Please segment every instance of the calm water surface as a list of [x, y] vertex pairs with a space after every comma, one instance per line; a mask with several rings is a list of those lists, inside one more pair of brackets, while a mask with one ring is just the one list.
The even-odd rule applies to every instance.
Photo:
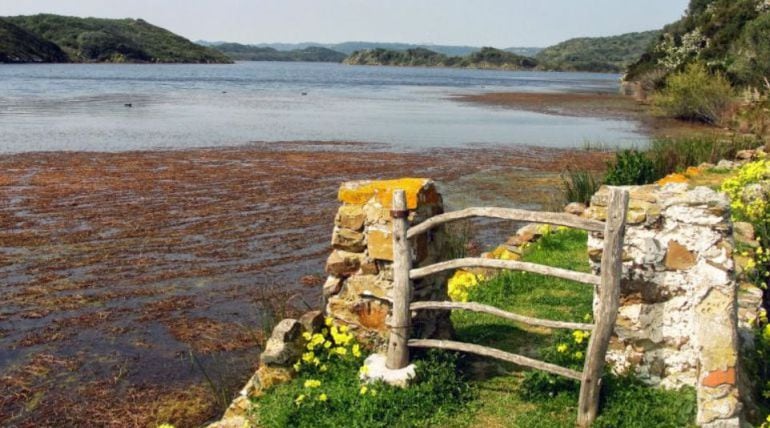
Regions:
[[474, 105], [451, 100], [454, 94], [503, 91], [565, 91], [576, 90], [617, 91], [619, 76], [606, 74], [519, 72], [424, 68], [361, 67], [336, 64], [245, 62], [231, 65], [0, 65], [0, 153], [61, 150], [121, 151], [125, 150], [237, 145], [254, 141], [359, 141], [391, 144], [400, 149], [467, 146], [479, 144], [530, 145], [553, 147], [580, 147], [587, 139], [622, 146], [632, 145], [646, 140], [632, 121], [563, 117]]

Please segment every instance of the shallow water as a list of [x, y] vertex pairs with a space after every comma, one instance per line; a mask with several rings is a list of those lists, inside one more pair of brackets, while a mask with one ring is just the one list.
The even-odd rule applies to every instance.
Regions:
[[561, 91], [584, 90], [604, 92], [618, 91], [618, 74], [518, 72], [454, 69], [347, 66], [338, 64], [246, 62], [232, 65], [104, 65], [60, 64], [0, 65], [0, 153], [60, 150], [116, 151], [165, 148], [183, 148], [238, 145], [254, 141], [355, 141], [391, 144], [400, 149], [417, 149], [482, 145], [562, 147], [580, 147], [589, 139], [626, 147], [646, 140], [634, 122], [585, 117], [567, 117], [473, 105], [452, 100], [451, 95], [500, 91]]

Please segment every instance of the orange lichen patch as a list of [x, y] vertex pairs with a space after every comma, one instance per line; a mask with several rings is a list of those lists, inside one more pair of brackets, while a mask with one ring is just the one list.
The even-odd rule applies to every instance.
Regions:
[[700, 174], [702, 172], [700, 168], [696, 167], [688, 167], [685, 172], [684, 174], [689, 177], [696, 176]]
[[408, 209], [415, 209], [418, 205], [418, 201], [421, 203], [431, 203], [436, 202], [438, 195], [433, 186], [431, 180], [420, 178], [403, 178], [391, 180], [363, 181], [349, 182], [343, 184], [340, 188], [338, 196], [341, 202], [354, 205], [363, 205], [371, 199], [376, 198], [384, 208], [390, 208], [392, 201], [392, 194], [394, 190], [401, 189], [405, 191], [406, 195]]
[[731, 385], [736, 385], [736, 373], [734, 368], [729, 368], [726, 370], [711, 371], [702, 381], [701, 384], [707, 387], [716, 387], [724, 384]]
[[671, 183], [687, 183], [688, 179], [685, 175], [677, 173], [672, 173], [661, 179], [655, 182], [660, 185], [663, 185]]

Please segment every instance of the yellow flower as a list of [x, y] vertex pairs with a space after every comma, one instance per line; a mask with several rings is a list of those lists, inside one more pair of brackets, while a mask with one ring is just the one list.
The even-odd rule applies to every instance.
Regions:
[[347, 349], [343, 347], [336, 347], [332, 349], [332, 353], [333, 352], [341, 356], [343, 356], [347, 354]]
[[318, 380], [309, 379], [304, 382], [304, 387], [307, 388], [317, 388], [321, 386], [321, 382]]
[[315, 359], [315, 355], [314, 352], [310, 351], [310, 352], [303, 353], [302, 357], [302, 361], [306, 362], [307, 363], [311, 363]]
[[175, 428], [174, 425], [168, 423], [165, 423], [158, 425], [157, 428]]
[[308, 341], [311, 339], [312, 335], [310, 332], [304, 332], [303, 334], [303, 338]]
[[360, 391], [359, 390], [360, 395], [365, 395], [367, 393], [368, 389], [366, 385], [362, 385], [364, 386], [361, 386]]
[[296, 397], [295, 402], [295, 404], [299, 405], [306, 397], [304, 394], [300, 394], [300, 395]]
[[328, 398], [326, 394], [324, 393], [320, 394], [317, 399], [319, 400], [318, 401], [324, 402], [327, 401]]
[[590, 334], [590, 333], [578, 330], [575, 331], [574, 330], [572, 334], [574, 338], [576, 344], [581, 344], [585, 338], [587, 338]]
[[560, 344], [557, 346], [557, 350], [559, 353], [563, 353], [567, 351], [568, 347], [568, 345], [564, 344]]
[[369, 369], [368, 366], [364, 365], [362, 365], [359, 370], [359, 375], [365, 375], [369, 373]]
[[770, 342], [770, 324], [769, 324], [764, 327], [762, 334], [763, 339], [764, 339], [769, 342]]
[[318, 369], [322, 372], [326, 372], [328, 369], [329, 368], [325, 365], [321, 365], [320, 369]]
[[354, 344], [352, 347], [352, 353], [354, 357], [360, 357], [361, 355], [360, 347], [359, 344]]
[[373, 389], [370, 391], [370, 395], [372, 396], [376, 396], [377, 395], [377, 391]]
[[325, 324], [327, 327], [332, 325], [333, 321], [334, 320], [330, 317], [326, 317], [325, 320]]
[[576, 359], [580, 359], [583, 358], [583, 352], [579, 351], [577, 351], [574, 355]]
[[294, 370], [298, 372], [301, 370], [301, 366], [300, 362], [298, 362], [293, 365]]

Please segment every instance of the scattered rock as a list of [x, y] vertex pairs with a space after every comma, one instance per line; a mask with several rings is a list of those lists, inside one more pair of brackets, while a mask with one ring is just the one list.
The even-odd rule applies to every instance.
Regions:
[[354, 253], [340, 250], [336, 250], [332, 252], [327, 260], [325, 269], [326, 273], [339, 277], [350, 275], [357, 272], [365, 255], [358, 253]]
[[362, 252], [366, 247], [365, 241], [366, 237], [363, 233], [348, 229], [338, 227], [334, 230], [332, 241], [332, 246], [336, 249], [354, 252]]
[[335, 218], [335, 225], [339, 227], [355, 231], [362, 231], [366, 217], [362, 206], [358, 205], [342, 205], [339, 209]]
[[582, 216], [585, 212], [587, 208], [584, 203], [577, 202], [573, 202], [566, 205], [564, 209], [566, 213], [578, 216]]
[[734, 169], [740, 166], [737, 162], [726, 160], [721, 160], [717, 163], [716, 167], [720, 169]]
[[260, 362], [262, 366], [269, 365], [284, 365], [293, 364], [301, 354], [303, 349], [301, 342], [302, 325], [296, 319], [284, 319], [276, 325], [267, 343], [263, 352], [260, 356]]

